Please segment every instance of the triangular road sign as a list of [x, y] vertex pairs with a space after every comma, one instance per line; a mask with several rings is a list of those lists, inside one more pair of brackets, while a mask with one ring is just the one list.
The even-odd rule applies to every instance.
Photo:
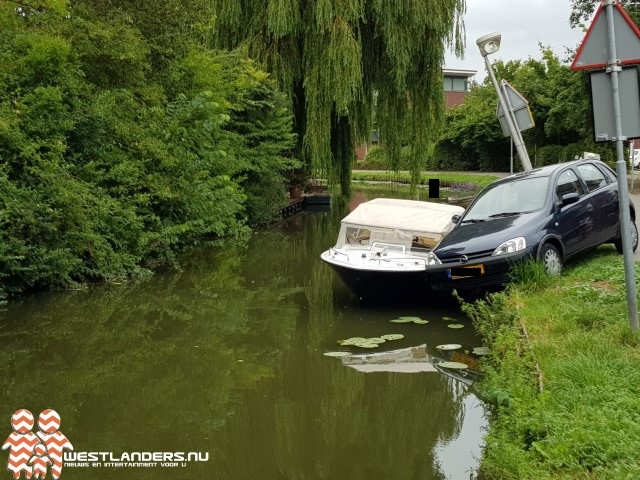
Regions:
[[[507, 108], [513, 111], [515, 123], [519, 131], [525, 130], [534, 126], [533, 118], [529, 107], [529, 103], [520, 92], [518, 92], [507, 80], [502, 80], [501, 83], [503, 95], [508, 103]], [[510, 136], [511, 134], [504, 111], [499, 101], [496, 113], [505, 136]]]
[[[528, 105], [528, 102], [521, 93], [516, 90], [510, 83], [505, 80], [501, 80], [502, 89], [503, 93], [505, 93], [507, 97], [506, 100], [508, 101], [511, 108], [514, 111], [524, 108]], [[497, 115], [504, 115], [504, 112], [500, 103], [499, 102], [497, 109]]]
[[[607, 20], [607, 14], [604, 7], [605, 0], [600, 5], [570, 67], [573, 70], [596, 69], [602, 69], [606, 68], [610, 59], [609, 38]], [[640, 31], [619, 3], [614, 1], [612, 10], [613, 14], [615, 37], [616, 55], [621, 65], [627, 65], [640, 64]]]

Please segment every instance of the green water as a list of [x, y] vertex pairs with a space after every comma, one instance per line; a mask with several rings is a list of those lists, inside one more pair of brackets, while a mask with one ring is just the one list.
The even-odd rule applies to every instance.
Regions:
[[[186, 254], [182, 272], [161, 273], [144, 282], [93, 287], [79, 291], [42, 293], [11, 302], [0, 316], [0, 417], [6, 438], [11, 432], [11, 413], [25, 407], [36, 416], [47, 407], [57, 410], [62, 420], [60, 431], [73, 443], [76, 463], [93, 452], [105, 452], [96, 465], [82, 466], [66, 461], [61, 479], [354, 479], [466, 479], [477, 464], [485, 421], [484, 409], [468, 384], [436, 371], [416, 373], [362, 372], [340, 359], [322, 355], [341, 348], [336, 340], [401, 332], [405, 338], [387, 342], [376, 350], [412, 350], [445, 358], [434, 346], [446, 343], [460, 343], [465, 350], [481, 344], [454, 302], [432, 300], [414, 305], [360, 306], [318, 256], [334, 242], [342, 212], [338, 207], [331, 212], [302, 214], [277, 228], [256, 234], [247, 244], [222, 248], [200, 247]], [[201, 461], [179, 461], [176, 466], [150, 465], [106, 465], [136, 452], [156, 453], [197, 452]], [[402, 314], [430, 320], [426, 325], [389, 323]], [[466, 328], [451, 330], [442, 316], [455, 317]], [[0, 462], [7, 461], [8, 451], [0, 452]], [[355, 198], [376, 195], [370, 190]], [[353, 347], [356, 354], [373, 354]]]

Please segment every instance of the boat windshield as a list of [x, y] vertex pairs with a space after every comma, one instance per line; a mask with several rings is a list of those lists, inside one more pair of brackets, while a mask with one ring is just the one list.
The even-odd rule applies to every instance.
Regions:
[[378, 227], [369, 227], [350, 225], [343, 225], [336, 247], [347, 246], [373, 248], [383, 245], [389, 247], [389, 250], [401, 251], [422, 252], [426, 253], [432, 250], [441, 237], [433, 233], [417, 232], [410, 232], [399, 229], [386, 229]]
[[352, 227], [350, 226], [345, 228], [345, 244], [352, 245], [368, 245], [371, 235], [371, 231], [369, 228], [357, 227]]
[[468, 209], [461, 223], [472, 223], [504, 217], [515, 216], [539, 210], [544, 206], [550, 181], [549, 177], [522, 178], [521, 179], [499, 184], [492, 188], [488, 188], [479, 194], [477, 199]]

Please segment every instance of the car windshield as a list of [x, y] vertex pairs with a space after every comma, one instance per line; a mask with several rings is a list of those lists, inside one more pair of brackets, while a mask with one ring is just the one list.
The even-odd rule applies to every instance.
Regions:
[[469, 208], [461, 223], [471, 223], [489, 220], [497, 218], [520, 215], [541, 209], [544, 205], [548, 190], [549, 177], [537, 177], [533, 178], [525, 178], [501, 184], [483, 191]]

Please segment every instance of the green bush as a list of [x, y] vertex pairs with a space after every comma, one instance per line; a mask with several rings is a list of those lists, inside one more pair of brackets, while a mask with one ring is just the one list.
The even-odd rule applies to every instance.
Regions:
[[[239, 236], [247, 232], [246, 224], [261, 225], [273, 220], [286, 202], [285, 177], [299, 163], [281, 153], [292, 148], [291, 114], [272, 80], [241, 52], [214, 52], [194, 45], [191, 41], [179, 42], [183, 50], [177, 49], [156, 64], [148, 54], [154, 50], [154, 32], [139, 29], [136, 23], [141, 17], [122, 19], [122, 13], [110, 12], [108, 3], [78, 1], [68, 7], [74, 10], [63, 18], [44, 8], [35, 15], [16, 15], [15, 7], [0, 6], [1, 39], [0, 60], [5, 72], [0, 81], [0, 296], [33, 288], [64, 287], [81, 282], [128, 277], [148, 273], [147, 269], [176, 264], [178, 251], [203, 239]], [[154, 8], [144, 14], [154, 16]]]
[[[393, 170], [385, 148], [381, 146], [373, 146], [369, 148], [368, 152], [363, 161], [359, 162], [355, 167], [356, 169], [371, 170]], [[406, 146], [401, 149], [400, 163], [398, 170], [410, 170], [410, 159], [411, 151], [410, 147]], [[426, 168], [427, 163], [425, 162], [424, 168]]]
[[537, 149], [535, 156], [535, 165], [536, 167], [547, 165], [563, 162], [573, 159], [565, 147], [558, 145], [547, 145]]
[[449, 171], [484, 171], [488, 172], [495, 171], [509, 171], [509, 163], [508, 150], [503, 149], [504, 145], [500, 142], [487, 143], [481, 150], [477, 151], [472, 148], [468, 148], [446, 141], [441, 141], [436, 146], [432, 157], [429, 163], [430, 168], [434, 170]]
[[582, 156], [586, 152], [592, 152], [600, 155], [601, 160], [615, 168], [616, 154], [615, 145], [609, 142], [603, 143], [596, 143], [590, 139], [579, 142], [570, 144], [565, 147], [568, 154], [568, 159], [572, 159], [576, 156]]
[[616, 156], [614, 147], [610, 144], [597, 144], [589, 139], [583, 141], [569, 144], [564, 146], [558, 145], [548, 145], [538, 148], [535, 155], [535, 166], [541, 166], [570, 161], [578, 157], [582, 157], [585, 152], [592, 152], [600, 155], [601, 160], [615, 168]]

